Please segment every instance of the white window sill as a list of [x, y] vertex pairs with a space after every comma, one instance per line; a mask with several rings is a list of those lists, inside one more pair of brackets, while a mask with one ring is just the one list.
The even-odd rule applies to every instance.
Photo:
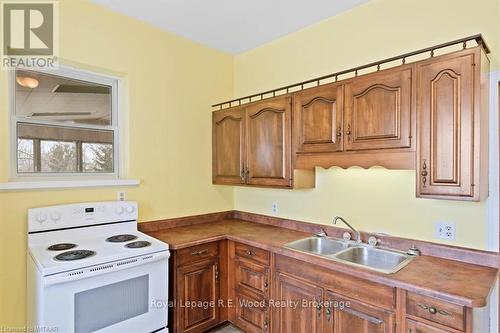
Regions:
[[140, 185], [140, 180], [134, 179], [116, 179], [106, 180], [78, 180], [32, 181], [16, 181], [0, 183], [0, 191], [10, 191], [27, 190], [50, 189], [86, 188], [108, 187], [119, 186], [135, 186]]

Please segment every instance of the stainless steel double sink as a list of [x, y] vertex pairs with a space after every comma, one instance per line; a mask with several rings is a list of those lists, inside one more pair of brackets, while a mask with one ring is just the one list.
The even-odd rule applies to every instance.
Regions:
[[324, 236], [322, 237], [313, 236], [285, 244], [285, 247], [302, 252], [319, 256], [339, 262], [376, 271], [387, 274], [395, 273], [412, 261], [415, 257], [400, 251], [379, 248], [351, 241], [344, 241]]

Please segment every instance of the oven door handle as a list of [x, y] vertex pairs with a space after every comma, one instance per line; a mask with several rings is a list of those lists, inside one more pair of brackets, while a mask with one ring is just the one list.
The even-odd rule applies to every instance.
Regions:
[[[92, 277], [114, 272], [119, 271], [133, 267], [159, 261], [166, 260], [170, 257], [170, 251], [163, 251], [161, 252], [153, 253], [106, 263], [56, 274], [43, 277], [42, 279], [44, 287], [53, 285]], [[168, 270], [168, 263], [165, 262], [166, 266]]]

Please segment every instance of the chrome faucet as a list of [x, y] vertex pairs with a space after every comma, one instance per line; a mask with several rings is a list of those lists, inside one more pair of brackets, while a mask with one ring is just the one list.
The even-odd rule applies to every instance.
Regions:
[[356, 242], [361, 243], [361, 235], [359, 231], [358, 231], [349, 224], [345, 219], [340, 216], [335, 216], [333, 220], [333, 224], [336, 225], [338, 220], [340, 220], [351, 229], [354, 233], [356, 237]]

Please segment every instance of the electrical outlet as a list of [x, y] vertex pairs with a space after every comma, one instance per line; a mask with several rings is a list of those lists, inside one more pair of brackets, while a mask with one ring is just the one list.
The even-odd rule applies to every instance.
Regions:
[[124, 201], [125, 199], [125, 191], [118, 191], [117, 194], [117, 200], [120, 201]]
[[276, 203], [272, 203], [271, 210], [272, 214], [277, 215], [278, 211], [278, 204]]
[[455, 223], [451, 222], [436, 222], [435, 225], [435, 234], [436, 238], [448, 240], [455, 240], [456, 230], [456, 228]]

